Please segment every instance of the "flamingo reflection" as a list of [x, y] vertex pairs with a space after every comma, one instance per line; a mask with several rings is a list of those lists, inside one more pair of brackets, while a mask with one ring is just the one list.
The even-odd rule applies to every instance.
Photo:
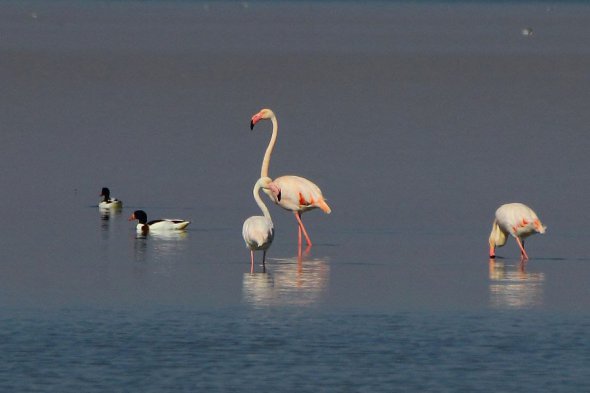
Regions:
[[243, 277], [243, 301], [257, 307], [265, 306], [288, 305], [309, 306], [320, 301], [328, 286], [330, 268], [326, 258], [316, 258], [303, 260], [299, 255], [295, 257], [284, 259], [276, 259], [267, 266], [266, 272], [260, 273], [245, 273]]
[[543, 302], [543, 287], [545, 280], [545, 276], [543, 272], [533, 273], [526, 272], [524, 262], [517, 265], [507, 265], [494, 259], [490, 259], [489, 263], [490, 295], [490, 305], [495, 308], [510, 309], [514, 309], [531, 308], [541, 306]]

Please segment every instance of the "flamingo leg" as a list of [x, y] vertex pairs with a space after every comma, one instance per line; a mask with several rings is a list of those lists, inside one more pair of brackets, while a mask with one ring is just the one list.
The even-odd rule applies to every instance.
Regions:
[[301, 218], [301, 212], [297, 211], [298, 212], [294, 212], [294, 213], [299, 225], [299, 244], [301, 244], [301, 231], [302, 231], [306, 239], [308, 246], [312, 245], [311, 241], [303, 224]]
[[266, 269], [264, 268], [266, 268], [265, 263], [266, 254], [266, 250], [263, 250], [263, 271], [264, 273]]
[[252, 250], [250, 251], [251, 257], [251, 274], [254, 273], [254, 251]]
[[517, 237], [516, 236], [516, 240], [518, 244], [521, 251], [521, 260], [524, 261], [528, 260], [529, 258], [524, 248], [524, 241], [522, 241]]

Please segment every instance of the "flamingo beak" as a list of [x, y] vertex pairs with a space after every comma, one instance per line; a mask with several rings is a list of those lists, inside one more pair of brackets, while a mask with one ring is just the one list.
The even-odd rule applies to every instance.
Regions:
[[251, 120], [250, 125], [250, 129], [253, 130], [254, 126], [262, 117], [260, 113], [257, 113], [259, 114], [254, 115]]

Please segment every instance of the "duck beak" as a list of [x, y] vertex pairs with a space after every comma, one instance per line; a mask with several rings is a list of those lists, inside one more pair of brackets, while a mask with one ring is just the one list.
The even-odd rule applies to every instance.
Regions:
[[134, 213], [131, 213], [133, 214], [129, 217], [128, 221], [132, 221], [136, 219]]

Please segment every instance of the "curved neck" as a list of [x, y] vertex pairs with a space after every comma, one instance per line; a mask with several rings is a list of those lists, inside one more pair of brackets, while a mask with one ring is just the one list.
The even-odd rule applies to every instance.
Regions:
[[272, 126], [273, 126], [271, 139], [270, 140], [265, 153], [262, 164], [260, 177], [269, 177], [268, 172], [270, 161], [271, 156], [276, 142], [278, 131], [278, 124], [274, 113], [271, 118]]
[[259, 192], [261, 185], [257, 182], [253, 190], [253, 195], [256, 202], [259, 207], [263, 213], [264, 217], [270, 221], [272, 222], [272, 220], [269, 211], [264, 203], [260, 197]]

